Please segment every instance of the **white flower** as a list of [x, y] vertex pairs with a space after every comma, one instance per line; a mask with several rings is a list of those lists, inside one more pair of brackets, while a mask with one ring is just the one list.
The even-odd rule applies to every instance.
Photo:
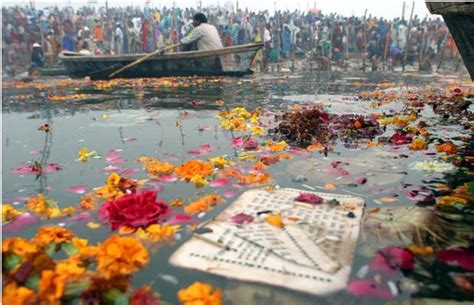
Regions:
[[443, 173], [450, 172], [454, 170], [455, 170], [455, 166], [453, 164], [444, 162], [434, 161], [423, 161], [419, 162], [416, 162], [412, 164], [412, 169], [416, 170], [432, 172]]

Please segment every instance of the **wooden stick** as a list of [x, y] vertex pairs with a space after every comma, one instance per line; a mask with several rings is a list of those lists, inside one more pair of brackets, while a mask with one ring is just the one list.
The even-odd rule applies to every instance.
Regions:
[[407, 58], [407, 54], [409, 42], [411, 38], [410, 32], [411, 28], [412, 21], [414, 9], [415, 3], [415, 1], [412, 2], [412, 7], [409, 21], [407, 31], [407, 39], [405, 45], [404, 51], [404, 55], [402, 69], [403, 73], [405, 71], [405, 67]]
[[167, 50], [172, 49], [181, 45], [182, 44], [178, 43], [173, 45], [172, 45], [156, 50], [156, 51], [146, 55], [135, 61], [117, 70], [109, 75], [109, 78], [111, 78], [125, 70], [138, 64], [158, 54]]

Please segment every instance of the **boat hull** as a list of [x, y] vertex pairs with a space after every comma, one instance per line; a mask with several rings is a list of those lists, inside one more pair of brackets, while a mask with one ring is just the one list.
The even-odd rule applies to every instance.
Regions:
[[[157, 77], [182, 76], [214, 76], [219, 75], [240, 76], [252, 73], [250, 67], [256, 53], [262, 46], [261, 44], [250, 44], [246, 45], [226, 48], [220, 50], [187, 52], [158, 55], [142, 62], [119, 73], [114, 77], [122, 78]], [[118, 56], [85, 56], [81, 54], [69, 52], [63, 52], [59, 56], [71, 77], [84, 77], [88, 76], [92, 79], [108, 79], [110, 74], [120, 68], [129, 64], [142, 57], [147, 54], [141, 54]]]
[[445, 2], [441, 1], [431, 1], [427, 0], [426, 2], [427, 6], [431, 13], [436, 14], [441, 14], [446, 23], [459, 51], [465, 65], [472, 79], [474, 80], [474, 3], [470, 1]]

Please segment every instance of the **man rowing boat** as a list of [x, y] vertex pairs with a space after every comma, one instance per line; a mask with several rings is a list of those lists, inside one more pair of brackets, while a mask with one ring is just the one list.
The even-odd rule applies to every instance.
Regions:
[[211, 50], [224, 48], [221, 41], [216, 27], [207, 23], [207, 17], [201, 13], [196, 13], [193, 18], [193, 24], [194, 28], [191, 34], [181, 39], [181, 44], [183, 44], [182, 51], [203, 50]]

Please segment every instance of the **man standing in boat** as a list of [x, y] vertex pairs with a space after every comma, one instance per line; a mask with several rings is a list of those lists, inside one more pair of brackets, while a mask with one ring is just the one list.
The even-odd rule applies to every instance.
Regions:
[[217, 30], [215, 26], [207, 23], [207, 17], [201, 13], [196, 13], [193, 18], [193, 24], [194, 28], [191, 33], [187, 36], [181, 39], [182, 51], [203, 50], [211, 50], [224, 48], [221, 41]]

